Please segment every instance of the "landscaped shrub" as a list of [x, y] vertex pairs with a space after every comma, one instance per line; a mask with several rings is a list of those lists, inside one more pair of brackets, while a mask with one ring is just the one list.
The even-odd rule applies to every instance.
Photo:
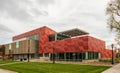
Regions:
[[120, 59], [118, 58], [116, 58], [115, 61], [116, 63], [120, 63]]
[[[99, 59], [99, 62], [112, 62], [112, 59]], [[120, 63], [120, 58], [115, 58], [114, 61], [116, 63]]]

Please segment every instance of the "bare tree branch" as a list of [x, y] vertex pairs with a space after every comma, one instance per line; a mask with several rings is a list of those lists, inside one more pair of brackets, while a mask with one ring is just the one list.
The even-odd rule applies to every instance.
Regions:
[[111, 0], [108, 5], [106, 9], [106, 14], [109, 16], [108, 19], [107, 23], [109, 27], [111, 30], [115, 30], [117, 32], [116, 36], [117, 35], [115, 39], [118, 43], [119, 46], [120, 44], [120, 0]]

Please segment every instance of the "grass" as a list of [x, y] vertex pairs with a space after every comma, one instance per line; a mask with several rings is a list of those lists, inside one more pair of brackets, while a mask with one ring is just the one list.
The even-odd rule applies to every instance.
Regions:
[[6, 60], [2, 61], [4, 60], [0, 60], [0, 64], [3, 64], [16, 62], [18, 61]]
[[6, 69], [18, 72], [19, 73], [100, 73], [105, 70], [111, 67], [107, 66], [96, 66], [84, 65], [80, 65], [66, 64], [59, 64], [45, 63], [31, 62], [27, 63], [29, 62], [23, 62], [25, 63], [21, 63], [9, 65], [0, 66], [0, 68]]

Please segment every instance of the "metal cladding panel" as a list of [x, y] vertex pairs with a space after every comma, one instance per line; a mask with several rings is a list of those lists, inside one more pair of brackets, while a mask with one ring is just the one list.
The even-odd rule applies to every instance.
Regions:
[[[105, 41], [100, 40], [90, 36], [88, 36], [88, 44], [89, 48], [88, 46], [88, 51], [95, 52], [100, 52], [101, 54], [101, 58], [111, 58], [112, 54], [111, 50], [107, 49], [106, 49], [105, 45]], [[114, 58], [116, 56], [116, 52], [114, 50]]]
[[[53, 46], [55, 48], [55, 52], [58, 53], [63, 52], [61, 53], [66, 52], [87, 52], [85, 51], [90, 52], [100, 52], [101, 54], [101, 58], [111, 58], [112, 52], [111, 54], [111, 50], [107, 50], [105, 47], [105, 42], [103, 41], [90, 36], [85, 36], [81, 37], [73, 38], [68, 38], [63, 40], [59, 40], [51, 42], [46, 43], [43, 47], [44, 49], [41, 51], [44, 53], [53, 53]], [[114, 57], [116, 54], [116, 52], [114, 52]]]
[[40, 39], [39, 42], [40, 40], [39, 47], [39, 53], [43, 53], [44, 47], [43, 47], [48, 41], [49, 43], [49, 35], [51, 34], [55, 34], [56, 32], [51, 29], [45, 28], [44, 33], [46, 34], [40, 35]]
[[17, 36], [15, 36], [13, 37], [13, 41], [16, 40], [29, 36], [36, 34], [38, 34], [39, 38], [39, 47], [38, 45], [39, 51], [38, 49], [39, 53], [42, 53], [43, 47], [43, 45], [47, 43], [49, 41], [49, 37], [47, 37], [51, 34], [57, 33], [55, 31], [45, 26], [40, 28], [24, 33]]
[[97, 52], [99, 52], [105, 50], [105, 41], [100, 40], [96, 38], [89, 36], [88, 37], [88, 44], [89, 48], [88, 46], [88, 51]]
[[[112, 58], [112, 50], [106, 49], [103, 51], [101, 51], [101, 57], [104, 58]], [[116, 57], [116, 51], [113, 51], [114, 57]]]
[[53, 46], [55, 48], [55, 52], [58, 52], [56, 53], [61, 52], [83, 52], [87, 50], [88, 50], [88, 40], [87, 36], [83, 37], [73, 38], [68, 38], [63, 40], [59, 40], [51, 42], [46, 43], [44, 46], [44, 48], [43, 52], [46, 53], [52, 53], [53, 51]]
[[[101, 58], [111, 58], [112, 56], [112, 50], [106, 49], [105, 45], [105, 41], [100, 40], [96, 38], [89, 36], [88, 38], [88, 42], [89, 48], [88, 46], [88, 51], [99, 52], [101, 53]], [[114, 50], [114, 57], [116, 57], [116, 52]]]

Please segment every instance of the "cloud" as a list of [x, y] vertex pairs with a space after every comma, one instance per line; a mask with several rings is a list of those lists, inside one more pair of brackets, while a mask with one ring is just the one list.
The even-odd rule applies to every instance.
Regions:
[[56, 3], [55, 2], [55, 0], [36, 0], [37, 3], [43, 5], [47, 5]]
[[[11, 43], [12, 39], [11, 40], [11, 35], [7, 35], [7, 37], [5, 36], [1, 36], [0, 34], [0, 46], [2, 44], [6, 44]], [[5, 33], [4, 32], [4, 34], [5, 34]]]
[[40, 9], [40, 6], [49, 4], [50, 3], [54, 1], [55, 0], [48, 0], [50, 1], [46, 0], [0, 0], [0, 13], [3, 14], [7, 14], [8, 16], [8, 17], [20, 20], [21, 21], [26, 21], [24, 22], [33, 21], [33, 18], [36, 17], [41, 16], [39, 15], [47, 16], [48, 15], [47, 11], [46, 11], [42, 9]]
[[0, 0], [0, 14], [3, 14], [1, 15], [0, 16], [0, 24], [7, 24], [3, 26], [0, 27], [5, 27], [5, 29], [3, 28], [1, 29], [2, 31], [6, 29], [14, 31], [13, 35], [9, 36], [10, 37], [11, 37], [18, 34], [23, 33], [30, 30], [40, 27], [45, 25], [59, 32], [62, 31], [74, 28], [78, 28], [89, 32], [92, 35], [99, 38], [104, 40], [108, 43], [110, 43], [111, 40], [115, 40], [114, 39], [115, 34], [109, 33], [109, 29], [107, 29], [107, 25], [106, 21], [105, 10], [108, 0]]
[[5, 34], [12, 33], [13, 31], [7, 27], [1, 24], [0, 25], [0, 34], [4, 35]]
[[15, 1], [17, 0], [0, 0], [0, 13], [3, 14], [5, 13], [12, 18], [17, 19], [24, 21], [30, 20], [31, 19], [28, 19], [32, 17], [25, 11], [27, 10], [23, 10], [25, 9], [20, 7], [22, 7], [21, 3], [23, 3], [19, 0]]

